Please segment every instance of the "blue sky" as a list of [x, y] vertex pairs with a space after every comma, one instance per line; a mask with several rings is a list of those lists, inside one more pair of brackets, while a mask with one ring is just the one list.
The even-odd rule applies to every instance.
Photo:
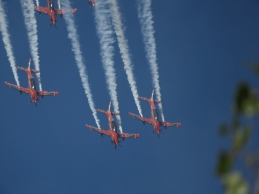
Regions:
[[[29, 102], [31, 97], [6, 87], [4, 81], [15, 84], [14, 79], [2, 40], [0, 42], [0, 62], [3, 69], [0, 73], [1, 84], [0, 113], [1, 118], [0, 127], [0, 193], [105, 193], [222, 193], [220, 182], [213, 174], [218, 149], [229, 144], [217, 136], [217, 130], [220, 123], [231, 121], [231, 104], [236, 83], [240, 80], [248, 80], [251, 84], [256, 84], [256, 78], [243, 63], [247, 61], [258, 61], [259, 43], [259, 10], [259, 2], [254, 0], [222, 1], [164, 1], [152, 0], [152, 6], [160, 81], [165, 120], [174, 122], [178, 121], [182, 122], [181, 128], [168, 128], [158, 139], [151, 126], [129, 117], [128, 112], [138, 113], [132, 96], [116, 41], [114, 53], [118, 97], [123, 129], [127, 133], [140, 133], [139, 139], [127, 139], [116, 151], [109, 139], [87, 129], [85, 124], [96, 126], [84, 92], [68, 36], [65, 20], [58, 17], [57, 28], [49, 26], [49, 16], [36, 14], [39, 48], [41, 77], [43, 89], [50, 91], [59, 91], [58, 97], [45, 97], [37, 108]], [[96, 108], [107, 109], [110, 100], [100, 56], [100, 46], [94, 19], [94, 11], [89, 6], [86, 0], [73, 0], [72, 5], [77, 8], [75, 20], [82, 51]], [[137, 1], [119, 1], [120, 10], [122, 14], [134, 69], [139, 95], [149, 97], [153, 88], [149, 66], [146, 58], [137, 11]], [[27, 35], [20, 3], [16, 1], [5, 1], [11, 39], [17, 65], [25, 68], [31, 55]], [[144, 116], [150, 117], [150, 108], [147, 102], [140, 101]], [[27, 75], [22, 71], [18, 71], [21, 86], [27, 87]], [[103, 129], [107, 129], [107, 119], [105, 115], [98, 114]], [[45, 6], [46, 2], [41, 0], [40, 5]]]

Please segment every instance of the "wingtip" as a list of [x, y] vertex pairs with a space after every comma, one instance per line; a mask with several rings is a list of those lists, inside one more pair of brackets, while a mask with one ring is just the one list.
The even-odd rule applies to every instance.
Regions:
[[139, 134], [137, 134], [136, 133], [135, 138], [137, 138], [141, 135]]
[[180, 127], [181, 125], [181, 123], [179, 123], [178, 122], [177, 127]]

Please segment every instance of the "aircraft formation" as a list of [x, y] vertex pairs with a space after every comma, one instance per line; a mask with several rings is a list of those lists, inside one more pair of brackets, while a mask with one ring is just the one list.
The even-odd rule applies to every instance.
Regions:
[[[111, 100], [107, 110], [96, 109], [97, 112], [100, 112], [106, 115], [108, 119], [108, 130], [105, 130], [98, 127], [94, 127], [87, 124], [86, 123], [86, 127], [90, 130], [100, 133], [101, 136], [105, 135], [110, 137], [112, 142], [115, 146], [115, 148], [120, 145], [121, 140], [125, 141], [125, 138], [138, 138], [141, 134], [131, 134], [127, 133], [119, 132], [116, 122], [112, 117], [116, 115], [120, 115], [120, 113], [111, 111], [112, 100]], [[148, 118], [138, 115], [129, 112], [129, 116], [138, 119], [144, 123], [142, 124], [148, 123], [153, 126], [154, 130], [153, 133], [155, 133], [159, 136], [162, 130], [161, 127], [180, 127], [182, 123], [178, 122], [173, 122], [175, 123], [164, 121], [160, 121], [157, 109], [155, 104], [159, 104], [163, 103], [159, 100], [154, 99], [154, 88], [150, 98], [143, 97], [139, 96], [138, 98], [148, 102], [150, 106], [151, 116]], [[39, 73], [39, 71], [34, 69], [30, 67], [32, 59], [30, 59], [27, 68], [20, 67], [16, 66], [16, 68], [20, 70], [25, 71], [28, 77], [28, 87], [26, 88], [6, 82], [4, 83], [9, 87], [18, 90], [20, 94], [25, 93], [30, 95], [31, 99], [30, 103], [34, 103], [36, 107], [39, 100], [38, 96], [44, 97], [45, 96], [58, 96], [58, 91], [52, 92], [40, 90], [37, 90], [35, 80], [32, 75], [32, 73]], [[56, 26], [57, 18], [56, 20], [56, 15], [60, 15], [61, 17], [68, 12], [76, 13], [77, 9], [75, 7], [71, 10], [64, 10], [59, 7], [58, 9], [55, 9], [53, 0], [47, 0], [47, 7], [42, 7], [34, 4], [34, 10], [40, 13], [48, 14], [51, 22], [50, 26]], [[95, 4], [94, 0], [88, 0], [89, 5], [94, 9]], [[32, 5], [25, 4], [27, 7]]]

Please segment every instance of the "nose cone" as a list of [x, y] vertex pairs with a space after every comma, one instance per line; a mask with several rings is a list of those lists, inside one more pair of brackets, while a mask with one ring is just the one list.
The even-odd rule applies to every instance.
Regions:
[[114, 142], [118, 147], [118, 140], [114, 140]]
[[135, 138], [137, 138], [141, 135], [137, 134], [136, 133]]
[[57, 96], [58, 94], [58, 92], [56, 92], [55, 91], [54, 96]]
[[180, 127], [181, 125], [181, 123], [179, 123], [178, 122], [177, 127]]

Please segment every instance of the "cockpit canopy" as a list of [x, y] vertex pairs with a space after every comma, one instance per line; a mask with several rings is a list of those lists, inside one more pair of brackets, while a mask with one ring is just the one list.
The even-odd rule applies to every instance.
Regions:
[[159, 118], [158, 114], [157, 109], [154, 109], [153, 111], [154, 119], [159, 120]]
[[53, 0], [50, 0], [50, 9], [53, 10], [54, 10], [54, 4]]
[[36, 90], [36, 84], [34, 78], [31, 78], [30, 80], [30, 84], [32, 89]]
[[117, 126], [115, 121], [112, 121], [111, 123], [112, 131], [117, 132]]

